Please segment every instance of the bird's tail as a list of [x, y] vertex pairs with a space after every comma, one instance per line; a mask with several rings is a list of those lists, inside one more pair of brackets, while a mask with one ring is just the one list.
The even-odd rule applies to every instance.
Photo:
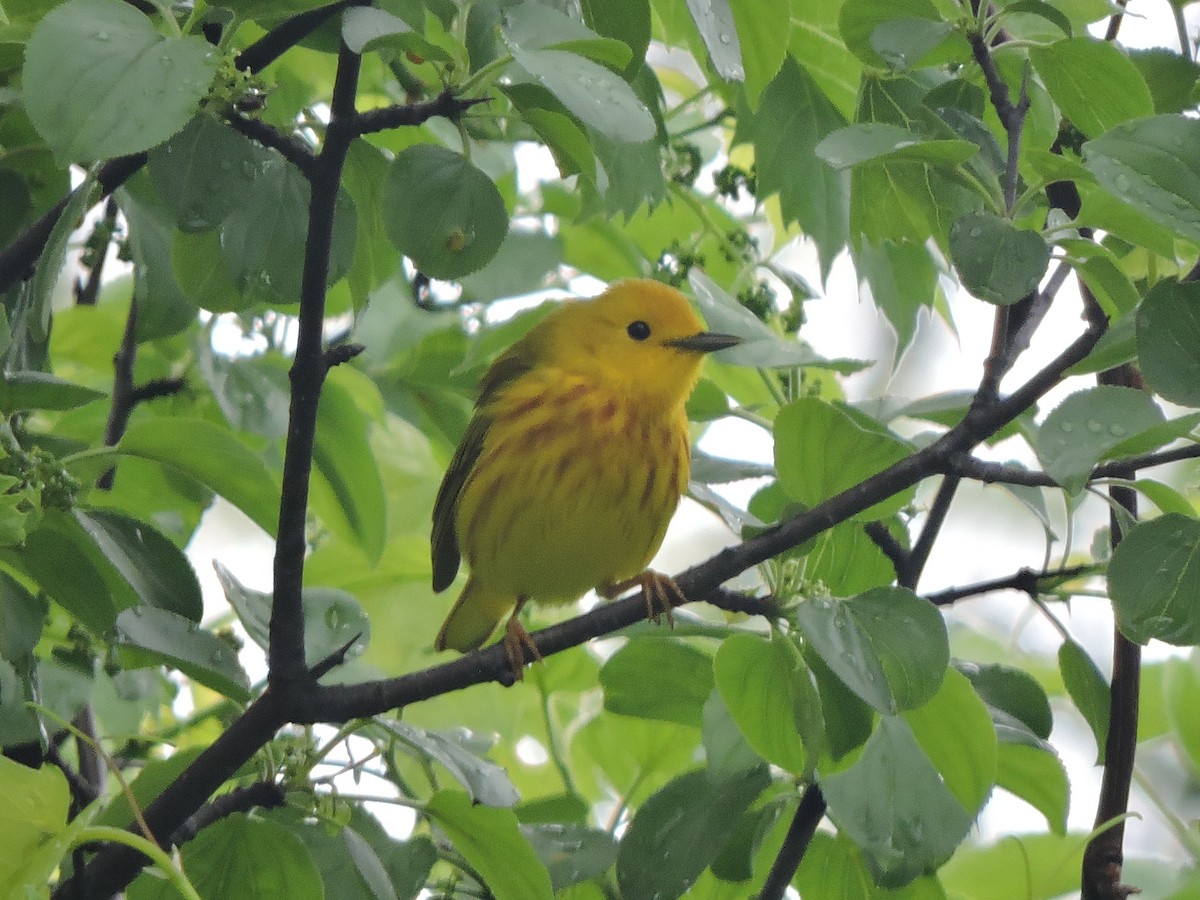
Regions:
[[477, 583], [474, 578], [470, 578], [440, 629], [434, 644], [436, 650], [453, 649], [465, 653], [483, 645], [492, 635], [503, 618], [514, 610], [515, 600], [512, 596], [491, 591]]

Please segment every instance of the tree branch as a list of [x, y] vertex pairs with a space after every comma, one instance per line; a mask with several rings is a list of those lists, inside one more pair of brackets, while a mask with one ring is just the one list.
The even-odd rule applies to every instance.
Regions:
[[319, 398], [327, 371], [322, 344], [326, 295], [336, 202], [346, 156], [354, 137], [355, 103], [361, 59], [343, 44], [340, 49], [326, 137], [314, 168], [301, 290], [297, 345], [290, 376], [292, 390], [283, 471], [280, 512], [274, 567], [274, 594], [270, 621], [269, 666], [268, 683], [273, 687], [295, 682], [315, 684], [305, 660], [302, 600], [303, 567], [306, 549], [306, 521]]
[[948, 589], [924, 595], [931, 603], [937, 606], [949, 605], [963, 599], [1003, 590], [1014, 590], [1024, 593], [1032, 598], [1047, 592], [1047, 588], [1092, 574], [1097, 574], [1101, 567], [1090, 565], [1081, 565], [1067, 568], [1041, 571], [1026, 568], [1022, 568], [1012, 575], [992, 580], [985, 581], [962, 587]]
[[[1106, 738], [1102, 782], [1096, 810], [1095, 827], [1116, 819], [1115, 824], [1095, 835], [1085, 849], [1082, 867], [1082, 900], [1117, 900], [1140, 890], [1121, 884], [1125, 821], [1136, 756], [1140, 684], [1140, 647], [1114, 627], [1113, 674], [1110, 695], [1109, 729]], [[1142, 388], [1141, 378], [1131, 365], [1126, 364], [1100, 374], [1099, 383]], [[1137, 513], [1137, 496], [1134, 490], [1121, 484], [1109, 488], [1111, 499], [1136, 519]], [[1115, 551], [1124, 536], [1117, 512], [1114, 508], [1110, 513], [1110, 543]], [[1133, 474], [1131, 470], [1125, 470], [1126, 478]]]
[[[329, 6], [297, 14], [281, 23], [248, 47], [238, 57], [235, 64], [239, 70], [257, 73], [307, 36], [332, 16], [350, 7], [370, 5], [371, 0], [342, 0]], [[67, 205], [68, 196], [46, 212], [0, 252], [0, 294], [17, 281], [26, 278], [36, 263], [54, 227]], [[103, 164], [98, 177], [102, 197], [110, 194], [146, 164], [149, 154], [142, 152], [113, 159]]]
[[286, 801], [284, 789], [274, 782], [258, 782], [231, 791], [206, 804], [171, 834], [170, 845], [179, 846], [193, 839], [205, 828], [234, 813], [247, 812], [256, 808], [271, 809], [283, 806]]
[[291, 135], [286, 134], [267, 123], [260, 120], [237, 115], [229, 115], [226, 120], [233, 129], [267, 147], [277, 151], [311, 181], [315, 175], [316, 157], [309, 145]]
[[817, 784], [812, 784], [806, 789], [778, 854], [759, 895], [759, 900], [782, 900], [828, 806]]
[[[105, 432], [105, 446], [116, 446], [125, 432], [135, 403], [134, 398], [133, 371], [136, 359], [136, 346], [137, 300], [135, 295], [130, 302], [130, 307], [120, 346], [113, 357], [114, 379], [109, 412]], [[104, 472], [96, 482], [97, 489], [111, 490], [115, 480], [116, 467], [114, 466]]]
[[[1043, 471], [1029, 470], [1012, 465], [985, 461], [963, 453], [950, 461], [950, 468], [962, 477], [989, 484], [995, 483], [1037, 487], [1059, 487], [1056, 481]], [[1200, 458], [1200, 444], [1191, 444], [1170, 450], [1136, 455], [1098, 464], [1089, 476], [1089, 482], [1104, 478], [1123, 477], [1128, 473], [1185, 460]]]
[[447, 89], [432, 100], [409, 104], [392, 106], [366, 111], [357, 115], [355, 127], [355, 132], [359, 135], [400, 127], [420, 125], [432, 118], [441, 116], [455, 122], [472, 106], [489, 101], [488, 97], [468, 98], [456, 98], [451, 90]]

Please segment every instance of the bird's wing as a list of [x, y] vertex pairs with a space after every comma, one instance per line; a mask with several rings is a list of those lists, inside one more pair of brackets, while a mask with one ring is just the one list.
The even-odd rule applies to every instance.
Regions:
[[431, 541], [431, 554], [433, 574], [433, 588], [435, 592], [442, 591], [453, 582], [460, 564], [460, 552], [456, 531], [457, 506], [461, 490], [482, 450], [490, 421], [477, 413], [472, 419], [456, 451], [439, 489], [434, 508]]
[[459, 568], [461, 556], [456, 530], [457, 508], [461, 491], [482, 451], [491, 422], [487, 407], [504, 386], [530, 370], [532, 362], [524, 347], [519, 343], [497, 359], [483, 376], [475, 412], [449, 466], [439, 489], [434, 508], [431, 541], [431, 555], [433, 574], [432, 585], [435, 592], [443, 590], [453, 582]]

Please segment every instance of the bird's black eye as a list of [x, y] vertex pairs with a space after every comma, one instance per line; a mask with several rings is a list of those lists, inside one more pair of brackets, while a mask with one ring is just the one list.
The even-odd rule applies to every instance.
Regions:
[[637, 341], [643, 341], [650, 337], [651, 331], [650, 327], [645, 321], [637, 320], [628, 325], [627, 330], [628, 335], [633, 339]]

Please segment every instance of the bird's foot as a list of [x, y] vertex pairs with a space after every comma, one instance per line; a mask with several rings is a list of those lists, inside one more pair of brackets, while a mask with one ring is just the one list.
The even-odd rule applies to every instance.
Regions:
[[674, 607], [687, 602], [687, 598], [674, 580], [668, 575], [648, 569], [638, 575], [623, 581], [601, 586], [597, 590], [599, 594], [607, 599], [613, 599], [634, 587], [640, 587], [644, 595], [649, 619], [657, 625], [664, 615], [668, 625], [673, 628], [674, 624], [672, 611]]
[[503, 644], [516, 682], [523, 680], [523, 673], [525, 665], [530, 662], [542, 662], [542, 657], [536, 643], [518, 619], [519, 607], [506, 622]]

